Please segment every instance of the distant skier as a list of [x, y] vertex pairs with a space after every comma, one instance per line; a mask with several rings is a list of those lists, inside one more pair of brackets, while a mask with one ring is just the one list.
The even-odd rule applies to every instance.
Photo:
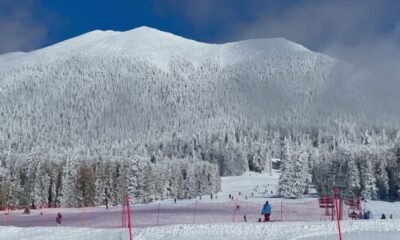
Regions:
[[105, 200], [106, 210], [110, 209], [109, 208], [109, 205], [107, 197]]
[[60, 212], [58, 212], [57, 214], [56, 221], [58, 227], [59, 225], [60, 227], [61, 223], [62, 216]]
[[350, 215], [350, 216], [352, 220], [356, 220], [357, 218], [357, 213], [354, 211], [352, 211]]
[[265, 215], [264, 216], [264, 222], [266, 222], [270, 221], [271, 210], [272, 208], [268, 201], [267, 200], [263, 207], [261, 214]]
[[371, 211], [368, 211], [364, 213], [364, 219], [366, 219], [366, 220], [371, 218]]
[[24, 214], [30, 214], [30, 208], [28, 207], [27, 206], [24, 210]]
[[393, 219], [393, 215], [391, 213], [389, 217], [391, 219]]
[[382, 214], [381, 219], [386, 219], [386, 218], [385, 214]]

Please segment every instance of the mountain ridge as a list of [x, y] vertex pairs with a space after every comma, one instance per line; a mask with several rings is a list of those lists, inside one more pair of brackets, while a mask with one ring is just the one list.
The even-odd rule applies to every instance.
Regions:
[[171, 58], [175, 56], [186, 58], [199, 65], [208, 59], [219, 59], [222, 65], [228, 65], [243, 61], [255, 56], [271, 54], [274, 49], [278, 51], [310, 51], [301, 45], [282, 38], [262, 39], [254, 39], [218, 44], [210, 44], [188, 39], [155, 29], [147, 27], [140, 27], [135, 29], [123, 32], [94, 30], [90, 32], [55, 44], [47, 47], [23, 54], [18, 58], [7, 58], [0, 56], [0, 65], [6, 68], [8, 64], [12, 66], [25, 61], [29, 61], [29, 58], [46, 58], [50, 54], [72, 54], [69, 52], [80, 52], [90, 54], [123, 54], [132, 57], [136, 57], [148, 60], [156, 64], [164, 70], [168, 70], [168, 63]]

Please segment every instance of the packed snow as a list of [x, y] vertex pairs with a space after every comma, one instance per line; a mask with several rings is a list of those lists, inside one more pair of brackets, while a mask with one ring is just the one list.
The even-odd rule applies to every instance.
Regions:
[[[329, 240], [338, 239], [336, 222], [314, 222], [312, 223], [247, 223], [225, 224], [183, 225], [177, 225], [133, 230], [134, 239], [141, 240], [157, 240], [161, 239], [178, 240], [184, 240], [189, 239], [198, 240], [202, 239], [213, 240], [235, 240], [239, 239], [246, 240], [310, 240], [325, 239]], [[0, 227], [0, 235], [1, 239], [16, 240], [28, 239], [33, 240], [65, 240], [69, 239], [92, 240], [106, 240], [129, 239], [128, 229], [98, 229], [53, 227], [35, 228]], [[400, 220], [389, 220], [383, 221], [377, 220], [375, 221], [346, 221], [342, 222], [342, 226], [344, 239], [359, 240], [374, 240], [378, 239], [393, 240], [397, 240], [400, 233]]]

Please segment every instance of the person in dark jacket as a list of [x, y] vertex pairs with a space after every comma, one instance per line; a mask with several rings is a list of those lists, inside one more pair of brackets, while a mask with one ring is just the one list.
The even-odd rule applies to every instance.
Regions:
[[61, 223], [62, 216], [60, 212], [58, 212], [57, 214], [56, 221], [58, 227], [59, 225], [60, 227]]
[[264, 216], [264, 222], [266, 222], [270, 221], [271, 210], [272, 208], [268, 201], [267, 200], [263, 207], [261, 214], [265, 215]]
[[350, 216], [352, 220], [356, 220], [358, 216], [358, 214], [353, 210], [350, 215]]

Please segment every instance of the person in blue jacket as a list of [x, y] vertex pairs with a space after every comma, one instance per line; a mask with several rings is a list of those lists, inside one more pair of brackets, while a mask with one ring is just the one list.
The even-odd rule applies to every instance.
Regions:
[[271, 206], [267, 200], [263, 207], [261, 215], [262, 213], [264, 216], [264, 222], [266, 222], [270, 221], [271, 210]]

